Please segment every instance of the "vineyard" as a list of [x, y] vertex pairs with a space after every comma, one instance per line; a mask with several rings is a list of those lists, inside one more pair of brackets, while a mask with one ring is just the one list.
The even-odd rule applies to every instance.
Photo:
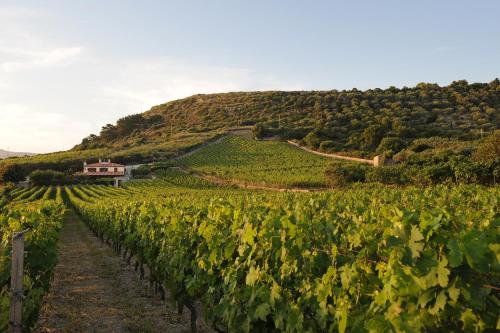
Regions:
[[331, 161], [327, 158], [307, 153], [283, 142], [273, 141], [256, 141], [236, 136], [228, 136], [219, 143], [207, 146], [192, 154], [178, 160], [179, 165], [184, 166], [199, 172], [228, 180], [234, 180], [256, 184], [270, 184], [288, 187], [321, 187], [326, 185], [325, 170]]
[[161, 289], [168, 289], [175, 300], [196, 312], [194, 304], [201, 301], [206, 316], [218, 329], [228, 331], [286, 331], [290, 332], [347, 331], [479, 331], [498, 326], [499, 245], [499, 189], [474, 186], [440, 187], [425, 189], [363, 189], [313, 194], [285, 194], [265, 193], [250, 195], [235, 190], [219, 195], [212, 189], [193, 191], [176, 186], [166, 186], [164, 181], [142, 181], [121, 190], [80, 187], [66, 188], [71, 204], [97, 236], [110, 242], [115, 250], [126, 256], [135, 257], [142, 273], [147, 265], [151, 280]]
[[[202, 316], [218, 330], [231, 332], [280, 331], [292, 332], [483, 331], [498, 329], [500, 270], [500, 187], [469, 186], [393, 189], [378, 187], [301, 194], [262, 192], [217, 187], [204, 180], [170, 168], [157, 174], [157, 179], [131, 181], [123, 188], [91, 185], [2, 190], [0, 223], [3, 251], [0, 255], [0, 332], [6, 328], [9, 300], [7, 287], [9, 276], [9, 240], [13, 232], [27, 229], [26, 294], [23, 310], [26, 328], [33, 326], [57, 258], [56, 245], [65, 205], [75, 210], [97, 237], [107, 243], [129, 262], [134, 262], [140, 275], [148, 278], [159, 292], [192, 312], [192, 330], [196, 331], [196, 319]], [[232, 137], [229, 141], [244, 142]]]
[[57, 247], [58, 233], [62, 225], [62, 220], [65, 209], [62, 196], [62, 188], [46, 187], [42, 188], [24, 189], [19, 188], [10, 192], [4, 188], [0, 194], [0, 237], [1, 241], [0, 248], [0, 332], [5, 332], [7, 328], [10, 303], [10, 294], [9, 289], [11, 260], [10, 255], [10, 242], [14, 232], [25, 231], [25, 250], [27, 254], [24, 260], [24, 278], [23, 283], [24, 287], [23, 312], [23, 330], [27, 330], [36, 322], [39, 308], [44, 294], [48, 289], [53, 270], [57, 261]]

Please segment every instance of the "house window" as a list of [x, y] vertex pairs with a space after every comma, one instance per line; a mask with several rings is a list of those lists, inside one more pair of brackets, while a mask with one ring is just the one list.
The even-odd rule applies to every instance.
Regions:
[[108, 172], [108, 168], [99, 168], [99, 172]]
[[118, 168], [114, 168], [114, 172], [118, 172]]
[[96, 172], [96, 168], [89, 168], [88, 167], [87, 172]]

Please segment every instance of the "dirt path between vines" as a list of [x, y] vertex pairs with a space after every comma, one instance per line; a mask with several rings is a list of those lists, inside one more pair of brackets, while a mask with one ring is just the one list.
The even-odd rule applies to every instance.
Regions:
[[[38, 324], [34, 332], [40, 333], [59, 332], [170, 332], [178, 333], [190, 331], [189, 311], [185, 310], [183, 315], [178, 315], [173, 304], [161, 301], [158, 296], [152, 296], [148, 283], [140, 280], [131, 266], [126, 265], [125, 261], [97, 239], [73, 211], [68, 209], [59, 242], [59, 259], [49, 293], [45, 298]], [[210, 332], [202, 323], [198, 332]]]

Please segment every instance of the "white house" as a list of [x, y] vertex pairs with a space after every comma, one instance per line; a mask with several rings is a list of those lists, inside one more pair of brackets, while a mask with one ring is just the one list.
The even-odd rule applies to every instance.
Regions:
[[125, 175], [125, 166], [117, 163], [112, 163], [109, 159], [106, 161], [102, 161], [100, 158], [98, 163], [88, 164], [84, 161], [83, 168], [83, 174], [88, 176], [109, 177], [121, 177]]

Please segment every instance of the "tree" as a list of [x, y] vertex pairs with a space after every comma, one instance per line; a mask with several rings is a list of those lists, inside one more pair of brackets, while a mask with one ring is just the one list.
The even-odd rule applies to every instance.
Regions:
[[311, 131], [305, 136], [303, 140], [308, 147], [314, 148], [318, 148], [321, 142], [321, 138], [319, 136], [317, 131]]
[[25, 179], [25, 174], [24, 170], [21, 165], [15, 164], [0, 164], [0, 183], [16, 182], [21, 181]]
[[64, 174], [64, 173], [52, 170], [34, 170], [30, 175], [30, 180], [31, 184], [35, 186], [58, 185], [62, 185], [66, 184], [71, 183], [71, 179]]
[[404, 144], [405, 145], [403, 140], [397, 137], [384, 137], [380, 142], [376, 150], [376, 153], [381, 154], [382, 154], [387, 151], [391, 150], [392, 152], [396, 153], [400, 151], [404, 148]]
[[500, 159], [500, 130], [496, 130], [490, 135], [479, 145], [477, 150], [473, 153], [473, 159], [479, 162], [490, 163], [495, 160]]
[[341, 187], [357, 182], [364, 182], [367, 167], [363, 165], [358, 164], [344, 163], [334, 163], [325, 171], [325, 175], [329, 184], [333, 187]]
[[365, 148], [372, 149], [378, 146], [383, 137], [385, 133], [385, 130], [382, 126], [378, 125], [371, 125], [364, 129], [361, 137], [364, 144]]
[[118, 135], [123, 136], [127, 135], [131, 133], [135, 130], [139, 130], [145, 128], [143, 127], [147, 124], [147, 120], [140, 114], [134, 114], [121, 118], [117, 121], [116, 128]]
[[323, 152], [327, 152], [332, 150], [335, 149], [335, 142], [331, 140], [325, 140], [327, 141], [322, 141], [319, 146], [319, 150]]
[[153, 115], [148, 118], [147, 119], [148, 123], [153, 124], [161, 123], [165, 121], [164, 117], [161, 115]]
[[101, 139], [105, 140], [113, 140], [117, 138], [118, 136], [117, 130], [115, 125], [110, 124], [106, 124], [108, 125], [103, 126], [101, 130], [100, 135]]
[[407, 172], [406, 167], [401, 165], [397, 165], [393, 166], [387, 166], [373, 167], [367, 170], [366, 175], [366, 182], [377, 182], [385, 184], [405, 184], [407, 181], [405, 173]]

